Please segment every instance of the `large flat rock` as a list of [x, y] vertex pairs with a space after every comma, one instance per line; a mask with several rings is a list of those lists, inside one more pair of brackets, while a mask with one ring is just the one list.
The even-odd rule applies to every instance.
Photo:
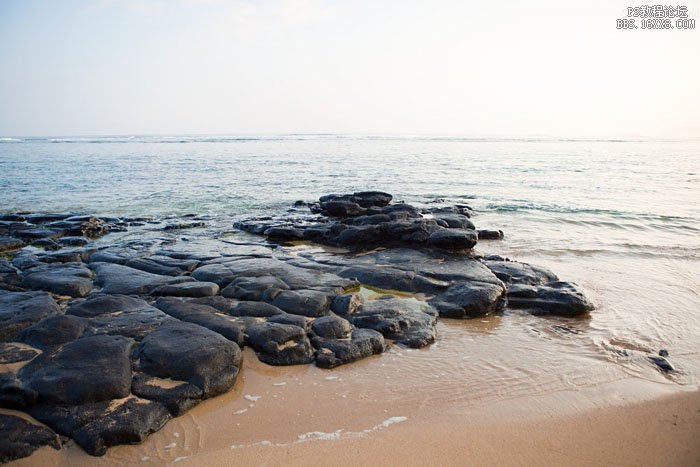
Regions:
[[95, 283], [102, 287], [102, 292], [109, 294], [142, 295], [148, 294], [158, 287], [168, 285], [195, 281], [190, 277], [181, 276], [173, 277], [149, 273], [118, 264], [106, 263], [93, 263], [92, 266], [96, 272], [96, 278]]

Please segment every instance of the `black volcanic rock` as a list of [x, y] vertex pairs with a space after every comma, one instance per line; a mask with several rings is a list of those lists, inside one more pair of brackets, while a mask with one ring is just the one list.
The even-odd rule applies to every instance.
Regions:
[[342, 339], [329, 339], [321, 337], [313, 337], [312, 342], [316, 349], [315, 362], [318, 367], [331, 369], [344, 364], [350, 363], [369, 356], [381, 353], [385, 350], [385, 345], [384, 338], [380, 332], [369, 329], [355, 329], [348, 338]]
[[433, 343], [436, 337], [435, 327], [439, 313], [431, 306], [413, 299], [397, 299], [389, 297], [364, 303], [351, 318], [352, 324], [359, 328], [372, 329], [397, 342], [415, 348], [421, 348]]
[[271, 365], [289, 365], [306, 364], [312, 362], [314, 358], [312, 346], [303, 328], [292, 325], [268, 322], [248, 328], [248, 341], [250, 345], [256, 352], [260, 360]]
[[55, 449], [61, 449], [61, 444], [57, 435], [49, 429], [40, 425], [28, 422], [22, 418], [12, 415], [4, 414], [0, 414], [0, 465], [14, 460], [30, 456], [35, 451], [41, 447], [46, 446], [50, 446]]
[[227, 391], [233, 386], [241, 366], [242, 356], [239, 346], [221, 335], [196, 324], [183, 322], [176, 322], [163, 325], [146, 336], [139, 345], [135, 353], [139, 361], [138, 369], [146, 374], [160, 378], [185, 381], [201, 389], [205, 398], [212, 397]]
[[129, 359], [134, 340], [125, 337], [102, 335], [82, 338], [67, 344], [57, 351], [43, 354], [33, 360], [19, 371], [18, 376], [27, 387], [37, 392], [40, 399], [46, 403], [66, 406], [121, 398], [128, 396], [131, 384], [131, 364]]
[[20, 285], [27, 289], [48, 291], [58, 295], [65, 295], [73, 297], [84, 297], [93, 288], [92, 279], [92, 271], [86, 267], [79, 263], [60, 263], [56, 264], [49, 264], [32, 268], [25, 275]]
[[0, 341], [7, 341], [22, 330], [31, 326], [46, 317], [60, 313], [60, 309], [50, 294], [43, 292], [9, 292], [0, 290]]

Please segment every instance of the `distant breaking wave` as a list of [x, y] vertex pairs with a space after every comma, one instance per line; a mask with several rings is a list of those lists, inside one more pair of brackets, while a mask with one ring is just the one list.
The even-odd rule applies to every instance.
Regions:
[[595, 143], [622, 143], [652, 141], [661, 142], [688, 141], [688, 139], [629, 139], [607, 138], [567, 138], [543, 136], [519, 137], [478, 137], [439, 135], [359, 135], [337, 134], [273, 134], [271, 135], [164, 135], [90, 136], [43, 137], [0, 137], [0, 144], [15, 143], [74, 143], [87, 144], [144, 143], [167, 143], [174, 144], [197, 143], [242, 143], [252, 141], [302, 141], [325, 140], [346, 140], [371, 141], [382, 140], [456, 142], [487, 143], [545, 143], [549, 142], [556, 143], [565, 142], [574, 143], [578, 142]]

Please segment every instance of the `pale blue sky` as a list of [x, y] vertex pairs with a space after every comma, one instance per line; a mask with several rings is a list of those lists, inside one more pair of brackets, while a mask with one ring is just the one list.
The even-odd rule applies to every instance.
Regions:
[[[616, 30], [616, 19], [624, 16], [627, 2], [593, 0], [577, 2], [548, 1], [516, 2], [313, 0], [80, 0], [68, 1], [0, 0], [0, 135], [172, 134], [177, 133], [407, 133], [629, 135], [700, 135], [700, 31]], [[696, 16], [700, 2], [685, 3]]]

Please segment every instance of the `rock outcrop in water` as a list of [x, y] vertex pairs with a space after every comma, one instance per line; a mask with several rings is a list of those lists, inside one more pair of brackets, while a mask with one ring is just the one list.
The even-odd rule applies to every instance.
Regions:
[[[503, 239], [501, 230], [475, 230], [469, 206], [438, 203], [419, 207], [397, 202], [386, 192], [362, 192], [349, 195], [329, 195], [310, 205], [299, 201], [290, 211], [275, 217], [239, 220], [235, 226], [262, 238], [231, 243], [220, 231], [208, 230], [205, 220], [191, 216], [183, 220], [109, 219], [63, 214], [0, 215], [0, 372], [0, 407], [24, 411], [52, 430], [11, 415], [0, 417], [0, 459], [7, 460], [25, 456], [42, 445], [58, 446], [59, 435], [70, 437], [92, 455], [102, 455], [112, 445], [136, 443], [203, 400], [224, 393], [234, 385], [242, 363], [241, 347], [250, 346], [260, 360], [271, 365], [315, 364], [322, 368], [332, 368], [382, 353], [391, 342], [419, 349], [435, 342], [438, 318], [473, 318], [515, 307], [535, 314], [582, 315], [594, 307], [577, 285], [560, 281], [550, 270], [493, 256], [481, 258], [470, 251], [480, 239]], [[116, 238], [128, 229], [129, 237]]]

